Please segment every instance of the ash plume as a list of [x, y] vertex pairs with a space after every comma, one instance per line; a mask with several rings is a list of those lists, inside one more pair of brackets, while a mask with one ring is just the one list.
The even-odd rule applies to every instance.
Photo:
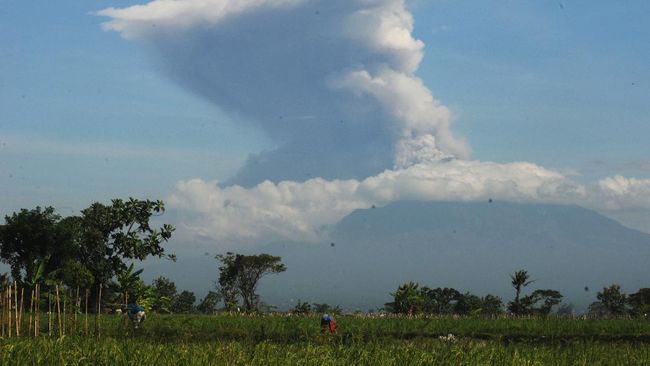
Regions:
[[469, 146], [450, 131], [450, 111], [436, 99], [415, 73], [422, 59], [424, 44], [412, 36], [413, 19], [403, 0], [212, 0], [179, 1], [157, 0], [141, 5], [120, 9], [108, 8], [98, 13], [111, 19], [104, 24], [105, 29], [120, 32], [125, 38], [148, 43], [158, 54], [166, 75], [184, 87], [227, 111], [259, 127], [278, 143], [278, 149], [252, 156], [232, 182], [250, 186], [267, 179], [277, 182], [284, 180], [305, 180], [306, 175], [327, 178], [364, 178], [393, 167], [405, 167], [417, 162], [469, 157]]

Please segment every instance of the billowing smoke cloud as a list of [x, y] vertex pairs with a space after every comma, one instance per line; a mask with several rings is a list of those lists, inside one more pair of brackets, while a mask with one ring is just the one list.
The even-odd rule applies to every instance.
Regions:
[[277, 182], [284, 180], [305, 180], [309, 175], [327, 178], [363, 178], [396, 166], [402, 168], [414, 163], [454, 157], [467, 158], [469, 147], [450, 132], [450, 111], [432, 96], [431, 92], [414, 74], [423, 56], [423, 43], [412, 36], [413, 19], [402, 0], [208, 0], [182, 1], [156, 0], [140, 6], [103, 10], [98, 14], [112, 18], [103, 27], [122, 33], [123, 37], [150, 43], [159, 54], [169, 76], [182, 85], [224, 109], [259, 126], [280, 145], [278, 149], [251, 158], [234, 182], [250, 186], [267, 179]]
[[329, 227], [354, 210], [401, 200], [499, 200], [582, 204], [592, 208], [650, 207], [650, 181], [611, 177], [592, 185], [578, 184], [560, 173], [529, 163], [500, 164], [467, 160], [470, 148], [450, 131], [451, 111], [438, 101], [415, 74], [423, 55], [423, 43], [412, 36], [413, 19], [402, 0], [156, 0], [140, 6], [103, 10], [98, 14], [112, 18], [103, 26], [131, 39], [147, 43], [158, 52], [168, 76], [191, 91], [259, 127], [278, 142], [278, 149], [251, 157], [229, 186], [197, 179], [179, 182], [168, 203], [185, 214], [182, 227], [189, 233], [226, 243], [246, 240], [250, 242], [278, 239], [320, 239]]

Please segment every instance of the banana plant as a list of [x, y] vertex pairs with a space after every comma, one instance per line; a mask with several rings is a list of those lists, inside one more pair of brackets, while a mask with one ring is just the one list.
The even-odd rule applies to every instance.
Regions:
[[133, 262], [127, 269], [120, 271], [116, 276], [116, 281], [110, 284], [111, 289], [117, 293], [121, 298], [126, 300], [127, 295], [131, 293], [134, 295], [139, 286], [140, 282], [140, 275], [143, 271], [143, 269], [135, 270]]

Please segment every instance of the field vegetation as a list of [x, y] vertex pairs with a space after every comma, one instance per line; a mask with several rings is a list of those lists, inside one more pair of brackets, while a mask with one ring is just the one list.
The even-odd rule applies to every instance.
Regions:
[[650, 322], [631, 319], [586, 320], [551, 317], [545, 318], [506, 318], [370, 316], [338, 316], [340, 326], [338, 334], [321, 334], [318, 315], [250, 315], [225, 313], [217, 315], [152, 315], [140, 329], [133, 329], [127, 317], [122, 315], [102, 316], [102, 335], [84, 335], [83, 329], [69, 329], [66, 336], [47, 337], [46, 328], [38, 338], [24, 336], [0, 339], [0, 361], [3, 365], [38, 364], [98, 365], [105, 364], [209, 365], [213, 364], [246, 365], [298, 364], [311, 365], [424, 365], [428, 364], [487, 365], [513, 364], [520, 365], [646, 365], [650, 363]]

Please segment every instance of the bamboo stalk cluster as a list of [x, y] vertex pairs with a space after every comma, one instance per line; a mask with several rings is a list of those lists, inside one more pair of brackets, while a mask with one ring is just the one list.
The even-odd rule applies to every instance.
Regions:
[[[79, 289], [65, 289], [58, 285], [50, 286], [45, 294], [41, 292], [41, 285], [37, 284], [31, 287], [20, 287], [16, 281], [0, 289], [0, 336], [5, 337], [38, 337], [42, 335], [63, 337], [67, 334], [84, 335], [89, 336], [89, 303], [90, 291], [86, 288], [82, 295]], [[94, 336], [101, 337], [101, 306], [102, 286], [100, 285], [97, 294], [94, 327]], [[24, 297], [27, 290], [27, 299]]]

